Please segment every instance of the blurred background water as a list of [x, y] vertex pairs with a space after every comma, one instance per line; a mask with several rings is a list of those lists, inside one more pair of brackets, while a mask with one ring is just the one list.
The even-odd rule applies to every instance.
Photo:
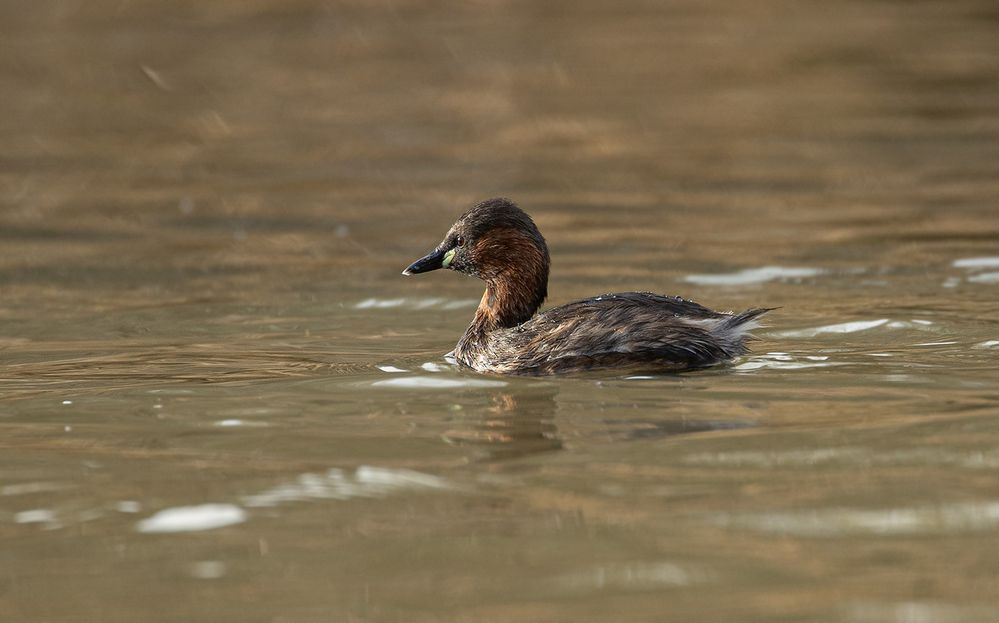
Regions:
[[[994, 2], [794, 1], [457, 2], [272, 0], [164, 3], [54, 0], [0, 5], [0, 619], [7, 621], [855, 621], [942, 622], [999, 620], [999, 13]], [[456, 370], [443, 359], [469, 321], [482, 285], [448, 272], [403, 279], [398, 271], [430, 248], [468, 204], [495, 195], [511, 196], [533, 214], [552, 249], [551, 305], [598, 293], [637, 289], [678, 294], [719, 309], [777, 306], [751, 355], [722, 368], [675, 376], [590, 375], [536, 379], [483, 376]]]

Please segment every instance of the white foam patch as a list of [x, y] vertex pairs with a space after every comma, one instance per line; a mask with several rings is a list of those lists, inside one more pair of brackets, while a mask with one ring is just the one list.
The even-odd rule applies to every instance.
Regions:
[[958, 268], [975, 269], [999, 267], [999, 257], [993, 257], [985, 257], [963, 258], [954, 261], [952, 265]]
[[380, 365], [376, 366], [380, 371], [391, 373], [400, 373], [408, 371], [394, 366], [388, 365]]
[[42, 523], [50, 523], [55, 521], [56, 517], [53, 511], [46, 509], [31, 509], [33, 510], [22, 511], [15, 514], [14, 518], [14, 522], [19, 524]]
[[984, 273], [968, 277], [967, 281], [975, 283], [994, 284], [999, 284], [999, 272], [991, 272], [987, 273]]
[[383, 380], [372, 383], [373, 386], [382, 387], [428, 389], [445, 389], [469, 387], [502, 387], [508, 385], [507, 382], [495, 380], [448, 378], [421, 376], [406, 377]]
[[245, 522], [247, 518], [247, 513], [243, 508], [230, 504], [203, 504], [205, 505], [178, 507], [164, 509], [141, 521], [136, 525], [136, 531], [144, 533], [170, 533], [200, 531], [215, 529]]
[[973, 348], [980, 349], [989, 349], [999, 347], [999, 340], [987, 340], [974, 345]]
[[701, 285], [724, 286], [752, 285], [776, 280], [793, 279], [799, 279], [821, 275], [825, 270], [815, 268], [799, 267], [766, 266], [757, 268], [746, 269], [732, 273], [718, 274], [702, 274], [688, 275], [683, 279], [687, 282]]
[[271, 507], [290, 502], [320, 499], [347, 500], [353, 498], [365, 498], [382, 497], [405, 490], [443, 490], [453, 488], [447, 481], [439, 477], [410, 470], [360, 466], [352, 474], [336, 467], [324, 473], [304, 473], [294, 481], [277, 485], [258, 494], [243, 497], [244, 505], [251, 507]]
[[423, 364], [422, 363], [421, 368], [426, 371], [435, 373], [445, 371], [446, 369], [445, 367], [435, 363], [431, 362], [427, 362]]

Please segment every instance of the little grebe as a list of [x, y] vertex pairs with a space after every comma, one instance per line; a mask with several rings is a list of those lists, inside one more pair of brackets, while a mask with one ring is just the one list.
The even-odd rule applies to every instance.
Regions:
[[770, 309], [754, 308], [738, 314], [720, 313], [679, 297], [633, 292], [611, 294], [573, 302], [535, 315], [546, 297], [550, 261], [547, 245], [531, 218], [511, 201], [498, 197], [475, 205], [459, 218], [435, 249], [402, 272], [409, 275], [447, 268], [485, 280], [486, 288], [472, 322], [452, 352], [459, 363], [481, 372], [540, 375], [612, 367], [635, 367], [672, 371], [700, 368], [723, 362], [746, 352], [747, 332], [756, 326], [756, 319]]

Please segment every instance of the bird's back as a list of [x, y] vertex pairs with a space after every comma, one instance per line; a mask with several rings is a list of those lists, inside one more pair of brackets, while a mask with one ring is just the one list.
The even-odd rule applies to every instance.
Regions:
[[674, 371], [710, 366], [746, 352], [745, 342], [756, 318], [768, 310], [762, 309], [749, 310], [737, 315], [720, 313], [681, 298], [642, 292], [630, 292], [604, 295], [577, 301], [545, 311], [516, 327], [494, 332], [467, 353], [464, 363], [482, 371], [530, 374], [544, 374], [609, 367], [636, 367]]

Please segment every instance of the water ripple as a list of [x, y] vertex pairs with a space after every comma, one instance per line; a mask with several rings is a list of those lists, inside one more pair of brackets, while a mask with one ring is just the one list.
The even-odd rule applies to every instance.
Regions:
[[805, 356], [803, 361], [785, 353], [774, 352], [754, 357], [733, 367], [737, 371], [750, 371], [760, 369], [796, 369], [819, 368], [848, 365], [844, 362], [836, 362], [828, 361], [828, 356]]
[[688, 569], [671, 562], [632, 562], [599, 565], [583, 569], [557, 577], [554, 582], [563, 589], [588, 591], [612, 588], [625, 589], [652, 589], [660, 587], [680, 587], [704, 583], [711, 579], [709, 574], [699, 570]]
[[832, 537], [869, 534], [886, 535], [909, 535], [935, 533], [948, 534], [989, 530], [999, 527], [999, 501], [961, 503], [934, 507], [873, 509], [835, 508], [755, 514], [720, 514], [710, 520], [721, 527], [746, 529], [763, 532], [806, 537]]

